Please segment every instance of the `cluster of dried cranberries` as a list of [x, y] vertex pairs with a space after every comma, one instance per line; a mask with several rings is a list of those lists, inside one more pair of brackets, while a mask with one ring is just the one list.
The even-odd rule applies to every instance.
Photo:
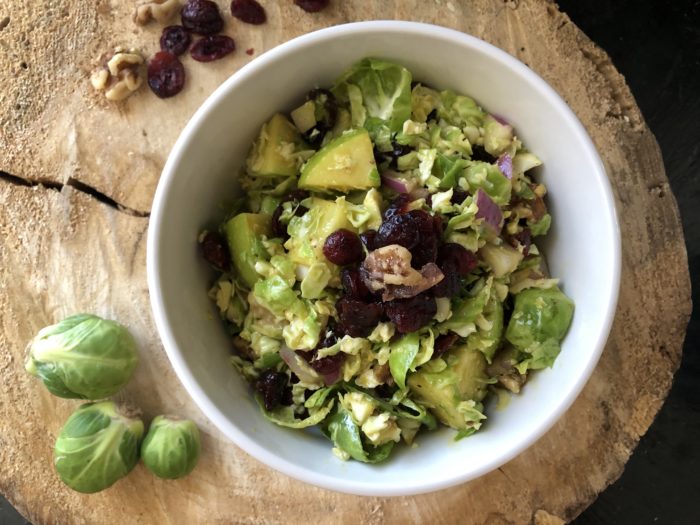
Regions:
[[[234, 40], [228, 36], [216, 34], [223, 30], [224, 22], [217, 4], [210, 0], [188, 0], [180, 11], [181, 24], [165, 27], [160, 39], [160, 50], [148, 64], [148, 85], [159, 98], [167, 98], [176, 95], [183, 89], [185, 82], [185, 70], [178, 57], [189, 50], [193, 59], [202, 62], [208, 62], [222, 58], [235, 50]], [[202, 36], [190, 46], [193, 33]]]
[[[168, 98], [178, 94], [185, 86], [185, 70], [178, 57], [189, 50], [193, 59], [200, 62], [209, 62], [223, 58], [235, 50], [235, 42], [229, 36], [218, 34], [224, 28], [224, 22], [217, 4], [210, 0], [188, 0], [180, 11], [181, 25], [168, 26], [163, 31], [160, 41], [161, 49], [148, 64], [148, 85], [159, 98]], [[230, 8], [233, 16], [245, 23], [259, 25], [266, 22], [266, 12], [257, 0], [232, 0]], [[295, 0], [296, 5], [309, 12], [316, 12], [327, 6], [329, 0]], [[191, 45], [191, 34], [197, 34], [202, 36]], [[148, 8], [155, 9], [162, 5], [162, 0], [157, 0], [155, 5]]]
[[[413, 332], [428, 324], [437, 312], [436, 297], [453, 297], [460, 292], [460, 279], [474, 270], [477, 265], [477, 256], [460, 245], [442, 242], [442, 220], [437, 216], [432, 216], [425, 210], [409, 210], [410, 196], [401, 193], [391, 204], [384, 214], [384, 219], [377, 231], [369, 230], [359, 236], [343, 228], [328, 236], [322, 250], [328, 260], [343, 267], [341, 278], [344, 294], [337, 302], [338, 331], [354, 337], [366, 337], [381, 320], [388, 319], [394, 323], [399, 333]], [[362, 247], [363, 243], [368, 252], [367, 258]]]

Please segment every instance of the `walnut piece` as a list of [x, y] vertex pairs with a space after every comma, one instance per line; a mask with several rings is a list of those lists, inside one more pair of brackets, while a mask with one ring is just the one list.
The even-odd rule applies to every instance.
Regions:
[[444, 278], [444, 274], [435, 263], [427, 263], [419, 271], [411, 267], [412, 254], [401, 245], [389, 245], [369, 252], [360, 269], [361, 278], [371, 292], [376, 293], [382, 291], [382, 301], [389, 301], [399, 298], [408, 298], [413, 297], [437, 284]]
[[102, 68], [93, 73], [90, 80], [92, 85], [96, 90], [105, 92], [105, 97], [111, 101], [119, 101], [126, 98], [139, 89], [143, 82], [143, 70], [144, 58], [137, 50], [131, 49], [116, 48], [114, 53], [106, 62]]
[[175, 13], [179, 12], [181, 7], [180, 0], [147, 0], [137, 6], [134, 15], [134, 22], [139, 25], [145, 25], [154, 20], [160, 23], [164, 23], [170, 20]]

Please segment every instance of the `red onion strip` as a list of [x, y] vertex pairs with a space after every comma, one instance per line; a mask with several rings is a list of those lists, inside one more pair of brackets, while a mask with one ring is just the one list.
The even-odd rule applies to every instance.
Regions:
[[478, 209], [476, 213], [476, 218], [480, 218], [494, 231], [496, 235], [500, 234], [502, 228], [503, 216], [500, 208], [482, 189], [478, 189], [476, 195], [476, 202]]

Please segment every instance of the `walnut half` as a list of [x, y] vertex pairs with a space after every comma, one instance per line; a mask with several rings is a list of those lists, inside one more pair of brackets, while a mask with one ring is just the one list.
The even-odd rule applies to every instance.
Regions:
[[92, 85], [96, 90], [105, 92], [105, 97], [111, 101], [119, 101], [124, 99], [140, 88], [143, 82], [143, 71], [144, 57], [135, 49], [126, 50], [118, 47], [102, 68], [93, 73], [90, 80]]
[[145, 25], [156, 19], [160, 24], [167, 22], [175, 13], [179, 11], [181, 7], [180, 0], [147, 0], [137, 6], [134, 15], [134, 22], [139, 25]]

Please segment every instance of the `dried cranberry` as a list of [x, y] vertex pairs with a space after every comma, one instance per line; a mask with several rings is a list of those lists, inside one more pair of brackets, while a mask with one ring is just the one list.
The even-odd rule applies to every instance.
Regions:
[[468, 194], [465, 190], [459, 187], [455, 187], [453, 190], [453, 195], [450, 201], [454, 204], [461, 204], [467, 198]]
[[383, 215], [384, 220], [388, 220], [395, 215], [405, 213], [410, 202], [410, 197], [408, 194], [402, 193], [395, 198], [390, 205], [385, 211]]
[[224, 238], [217, 232], [209, 231], [206, 234], [200, 243], [204, 259], [217, 268], [224, 271], [228, 271], [230, 268], [230, 254], [228, 246]]
[[231, 5], [231, 12], [233, 16], [245, 23], [256, 25], [263, 24], [266, 20], [266, 14], [264, 8], [255, 0], [232, 0]]
[[315, 125], [304, 133], [304, 138], [312, 147], [317, 148], [321, 145], [328, 131], [332, 129], [335, 124], [337, 118], [338, 106], [334, 95], [327, 89], [318, 88], [310, 91], [307, 95], [307, 100], [314, 102], [316, 121]]
[[367, 303], [359, 300], [343, 297], [336, 304], [340, 327], [349, 335], [353, 337], [364, 337], [368, 336], [381, 319], [382, 313], [382, 305], [375, 303]]
[[420, 234], [416, 226], [415, 218], [409, 214], [405, 213], [392, 216], [383, 222], [377, 232], [375, 240], [375, 245], [381, 247], [396, 244], [404, 247], [409, 250], [415, 247], [420, 241]]
[[443, 264], [451, 264], [457, 273], [461, 276], [466, 276], [470, 273], [477, 267], [478, 263], [476, 255], [457, 243], [445, 243], [440, 247], [438, 261], [439, 259], [441, 269], [444, 271]]
[[374, 153], [376, 163], [388, 162], [389, 167], [396, 168], [398, 167], [398, 158], [412, 151], [411, 146], [399, 144], [395, 141], [391, 141], [391, 150], [387, 151], [379, 151], [375, 146]]
[[164, 28], [160, 40], [161, 50], [169, 52], [175, 55], [181, 55], [186, 52], [189, 47], [191, 40], [191, 35], [184, 27], [175, 25], [176, 26], [169, 26]]
[[342, 366], [346, 357], [346, 353], [340, 352], [334, 355], [321, 358], [316, 358], [310, 361], [310, 365], [315, 371], [324, 376], [326, 376], [337, 373]]
[[269, 411], [274, 409], [284, 397], [285, 391], [287, 384], [287, 377], [285, 374], [271, 370], [265, 370], [254, 383], [254, 387], [261, 395], [265, 409]]
[[375, 393], [378, 397], [384, 399], [388, 399], [392, 398], [395, 391], [395, 389], [390, 386], [386, 384], [381, 384], [374, 388]]
[[434, 234], [439, 238], [441, 238], [444, 230], [444, 223], [442, 218], [440, 215], [437, 215], [433, 216], [433, 226]]
[[435, 358], [439, 357], [446, 352], [456, 343], [459, 338], [457, 334], [450, 332], [450, 333], [442, 335], [435, 339], [433, 353], [431, 358]]
[[287, 385], [283, 391], [280, 399], [279, 404], [286, 406], [290, 406], [294, 404], [293, 395], [293, 391], [291, 385]]
[[235, 50], [235, 43], [233, 39], [224, 35], [214, 35], [202, 37], [192, 46], [191, 53], [192, 58], [200, 62], [208, 62], [220, 59], [231, 53]]
[[337, 343], [338, 339], [337, 334], [334, 332], [333, 327], [329, 327], [324, 338], [325, 339], [320, 340], [315, 350], [322, 348], [326, 348], [332, 346]]
[[286, 195], [274, 211], [272, 217], [272, 230], [275, 237], [280, 237], [284, 239], [288, 238], [287, 229], [287, 225], [281, 222], [280, 218], [284, 210], [283, 206], [285, 202], [292, 202], [294, 207], [296, 207], [295, 216], [301, 216], [308, 211], [308, 208], [300, 205], [301, 201], [309, 196], [309, 193], [303, 190], [296, 190]]
[[181, 10], [181, 20], [184, 28], [195, 33], [203, 35], [212, 35], [221, 31], [223, 27], [223, 21], [217, 4], [210, 0], [188, 0]]
[[355, 268], [344, 268], [341, 274], [341, 280], [346, 296], [355, 299], [365, 300], [369, 298], [371, 294], [362, 279], [359, 270]]
[[395, 141], [391, 141], [392, 149], [389, 153], [391, 157], [390, 166], [397, 167], [398, 163], [398, 158], [411, 152], [412, 148], [409, 146], [400, 144]]
[[360, 239], [357, 234], [346, 229], [339, 229], [329, 235], [326, 239], [323, 246], [323, 253], [328, 260], [333, 263], [341, 266], [358, 262], [362, 260], [364, 253]]
[[272, 215], [271, 221], [271, 225], [273, 236], [285, 239], [288, 238], [287, 225], [280, 221], [280, 217], [284, 210], [283, 209], [282, 204], [279, 204], [274, 211]]
[[529, 228], [524, 228], [523, 230], [509, 237], [509, 242], [514, 248], [518, 248], [518, 245], [520, 245], [524, 248], [522, 252], [524, 256], [528, 256], [531, 243], [531, 232]]
[[429, 296], [425, 294], [420, 294], [416, 296], [408, 299], [399, 299], [384, 303], [384, 308], [387, 316], [396, 326], [398, 333], [406, 333], [413, 332], [428, 324], [434, 316], [437, 311], [437, 305], [434, 297]]
[[450, 298], [456, 296], [460, 290], [460, 279], [453, 265], [449, 264], [439, 264], [440, 269], [443, 273], [444, 276], [442, 280], [430, 289], [430, 291], [434, 297], [445, 297]]
[[177, 94], [183, 89], [185, 81], [185, 73], [183, 65], [175, 55], [166, 51], [162, 51], [155, 54], [148, 65], [148, 84], [150, 88], [158, 97], [163, 98], [171, 97]]
[[331, 91], [321, 88], [317, 88], [310, 91], [306, 96], [307, 100], [314, 102], [317, 109], [317, 122], [316, 127], [320, 128], [320, 131], [326, 131], [332, 128], [336, 121], [338, 109], [336, 98]]
[[371, 251], [377, 248], [375, 243], [377, 231], [376, 230], [370, 229], [360, 234], [360, 238], [362, 242], [368, 251]]
[[426, 264], [437, 261], [438, 237], [436, 234], [435, 220], [430, 214], [422, 210], [413, 210], [405, 214], [412, 219], [414, 227], [418, 233], [419, 243], [411, 250], [412, 256], [412, 267], [419, 269]]
[[295, 4], [306, 12], [313, 13], [320, 11], [325, 8], [328, 4], [330, 0], [294, 0]]
[[493, 163], [498, 159], [486, 151], [483, 146], [479, 145], [472, 145], [472, 151], [471, 160], [476, 161], [480, 161], [484, 162]]

